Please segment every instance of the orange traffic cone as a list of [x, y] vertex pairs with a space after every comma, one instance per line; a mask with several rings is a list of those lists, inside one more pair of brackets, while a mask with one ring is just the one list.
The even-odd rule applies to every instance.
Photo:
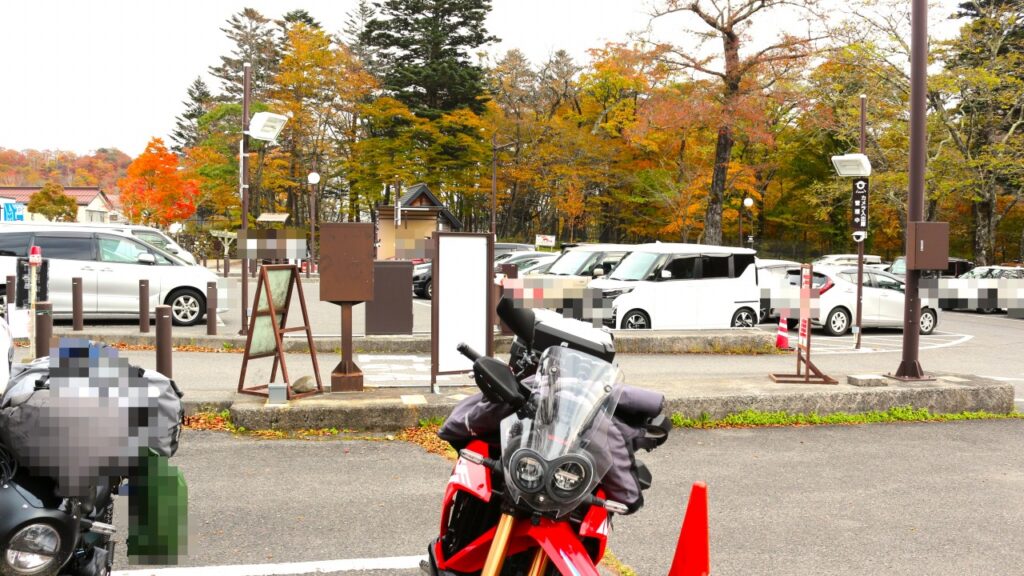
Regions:
[[678, 543], [668, 576], [708, 576], [710, 572], [709, 536], [708, 515], [707, 487], [704, 482], [695, 482], [692, 487], [689, 501], [686, 510]]
[[777, 349], [789, 350], [791, 349], [789, 344], [788, 335], [788, 325], [786, 315], [781, 313], [777, 332], [776, 345]]

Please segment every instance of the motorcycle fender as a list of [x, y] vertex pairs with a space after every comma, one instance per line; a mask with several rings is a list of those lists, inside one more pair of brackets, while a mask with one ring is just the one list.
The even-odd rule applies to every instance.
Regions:
[[603, 558], [607, 541], [611, 528], [611, 524], [609, 516], [607, 512], [603, 507], [597, 506], [591, 506], [584, 518], [580, 526], [579, 534], [581, 538], [591, 538], [597, 540], [599, 544], [598, 553], [598, 558]]
[[566, 522], [556, 522], [543, 518], [537, 525], [528, 524], [527, 535], [539, 545], [545, 552], [561, 574], [569, 576], [599, 576], [599, 572], [584, 547], [578, 535], [574, 533]]
[[[454, 467], [446, 489], [445, 504], [446, 509], [456, 491], [469, 492], [481, 500], [489, 502], [492, 495], [492, 488], [490, 471], [482, 465], [476, 464], [459, 457]], [[488, 454], [486, 443], [475, 441], [466, 448], [484, 456]]]

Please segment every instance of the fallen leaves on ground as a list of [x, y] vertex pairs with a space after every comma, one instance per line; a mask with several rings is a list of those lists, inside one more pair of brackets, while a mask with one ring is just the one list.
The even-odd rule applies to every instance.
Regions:
[[220, 414], [210, 413], [198, 413], [191, 416], [185, 416], [184, 421], [184, 427], [188, 429], [199, 430], [208, 430], [231, 431], [232, 427], [228, 417]]
[[398, 434], [397, 439], [414, 443], [424, 448], [427, 452], [440, 455], [454, 461], [457, 455], [454, 449], [446, 442], [438, 437], [437, 433], [440, 427], [440, 424], [427, 424], [429, 425], [419, 426], [408, 428]]

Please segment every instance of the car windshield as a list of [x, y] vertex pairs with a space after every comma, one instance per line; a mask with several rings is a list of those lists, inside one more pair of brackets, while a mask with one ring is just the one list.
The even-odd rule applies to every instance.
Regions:
[[549, 269], [548, 273], [556, 275], [578, 275], [588, 268], [590, 264], [598, 258], [599, 252], [577, 250], [573, 250], [563, 254]]
[[648, 277], [658, 261], [660, 255], [656, 253], [634, 252], [626, 257], [616, 268], [609, 278], [615, 280], [635, 281], [642, 280]]

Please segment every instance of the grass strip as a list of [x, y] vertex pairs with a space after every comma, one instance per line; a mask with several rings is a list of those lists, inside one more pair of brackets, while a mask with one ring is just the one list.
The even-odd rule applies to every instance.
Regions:
[[709, 429], [830, 425], [853, 425], [877, 423], [914, 422], [944, 422], [974, 420], [1023, 419], [1024, 413], [1014, 412], [1002, 414], [982, 411], [954, 413], [933, 413], [926, 408], [917, 408], [907, 405], [890, 408], [884, 411], [872, 411], [860, 413], [839, 412], [823, 415], [814, 412], [807, 414], [800, 413], [792, 414], [784, 411], [770, 412], [747, 410], [718, 419], [711, 418], [706, 412], [697, 418], [689, 418], [679, 413], [674, 413], [671, 418], [674, 426], [680, 428]]

